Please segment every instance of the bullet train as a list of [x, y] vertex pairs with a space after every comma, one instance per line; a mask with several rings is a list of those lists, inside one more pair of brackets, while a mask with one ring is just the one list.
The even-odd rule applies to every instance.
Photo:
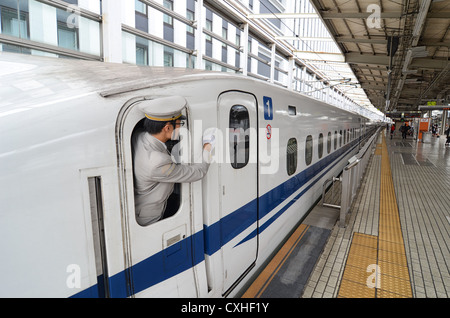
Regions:
[[[0, 53], [0, 297], [187, 297], [238, 297], [319, 199], [324, 181], [339, 174], [364, 141], [374, 133], [374, 125], [366, 118], [272, 84], [238, 75], [185, 69], [148, 67]], [[170, 96], [182, 97], [186, 119], [179, 142], [172, 149], [173, 159], [185, 165], [202, 160], [202, 133], [209, 128], [217, 128], [216, 142], [207, 175], [198, 182], [176, 184], [176, 210], [172, 216], [146, 226], [139, 225], [135, 217], [133, 174], [132, 137], [140, 128], [144, 119], [143, 106]]]

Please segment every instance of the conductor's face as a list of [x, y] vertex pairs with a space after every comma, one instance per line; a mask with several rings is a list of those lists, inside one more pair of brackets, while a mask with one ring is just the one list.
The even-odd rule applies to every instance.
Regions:
[[166, 131], [167, 129], [167, 133], [166, 137], [169, 138], [166, 140], [178, 140], [179, 138], [179, 128], [184, 125], [184, 121], [183, 123], [179, 118], [178, 120], [176, 120], [175, 124], [170, 123], [166, 124], [165, 129]]

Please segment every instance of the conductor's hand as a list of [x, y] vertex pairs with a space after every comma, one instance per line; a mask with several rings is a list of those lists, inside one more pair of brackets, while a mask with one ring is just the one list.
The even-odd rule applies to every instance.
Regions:
[[214, 149], [216, 140], [215, 137], [216, 132], [216, 128], [207, 128], [203, 134], [203, 149], [211, 152]]
[[211, 144], [209, 143], [205, 143], [203, 146], [203, 150], [205, 150], [211, 152], [212, 148]]

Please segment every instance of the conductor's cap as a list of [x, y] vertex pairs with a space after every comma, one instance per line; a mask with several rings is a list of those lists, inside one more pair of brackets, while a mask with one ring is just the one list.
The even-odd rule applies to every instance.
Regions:
[[173, 121], [178, 119], [183, 120], [187, 118], [182, 114], [183, 107], [184, 109], [187, 103], [184, 97], [178, 96], [172, 96], [170, 97], [165, 97], [159, 98], [152, 100], [147, 100], [141, 103], [139, 107], [144, 113], [146, 117], [151, 120], [156, 121], [164, 122]]

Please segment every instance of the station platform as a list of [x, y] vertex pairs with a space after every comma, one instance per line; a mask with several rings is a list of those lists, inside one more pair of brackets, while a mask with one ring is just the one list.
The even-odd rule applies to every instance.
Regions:
[[[339, 227], [339, 210], [317, 205], [244, 294], [243, 297], [262, 298], [450, 298], [450, 146], [445, 146], [445, 138], [432, 138], [431, 143], [417, 142], [410, 137], [403, 139], [398, 135], [391, 139], [383, 129], [380, 135], [357, 194], [347, 217], [345, 228]], [[337, 201], [339, 197], [334, 189], [332, 200]], [[330, 191], [326, 195], [330, 204]]]

